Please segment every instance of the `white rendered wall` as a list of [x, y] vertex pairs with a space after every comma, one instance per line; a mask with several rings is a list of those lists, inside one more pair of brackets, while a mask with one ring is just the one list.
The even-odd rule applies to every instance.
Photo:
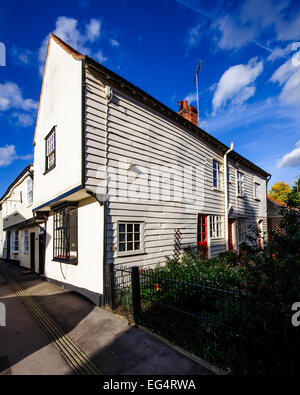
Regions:
[[[81, 104], [82, 90], [82, 62], [75, 59], [63, 49], [51, 38], [48, 55], [48, 60], [46, 66], [35, 138], [35, 149], [34, 156], [35, 176], [34, 209], [81, 184], [81, 148], [82, 140], [81, 136], [82, 114]], [[56, 167], [45, 175], [45, 138], [56, 124]]]
[[45, 265], [45, 277], [96, 293], [103, 294], [103, 232], [104, 210], [98, 203], [90, 199], [84, 201], [80, 202], [78, 210], [78, 265], [73, 265], [52, 261], [53, 257], [53, 214], [49, 218], [47, 224], [46, 252]]

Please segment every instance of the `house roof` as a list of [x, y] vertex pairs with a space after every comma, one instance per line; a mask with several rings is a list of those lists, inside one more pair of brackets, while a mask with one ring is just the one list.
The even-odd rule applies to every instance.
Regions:
[[268, 200], [269, 200], [276, 204], [280, 206], [285, 206], [283, 207], [287, 206], [286, 203], [282, 202], [281, 202], [275, 199], [268, 196]]
[[26, 173], [30, 171], [30, 168], [34, 165], [32, 164], [31, 164], [27, 166], [17, 177], [10, 185], [7, 189], [6, 191], [0, 199], [0, 204], [6, 196], [11, 190]]
[[[47, 55], [48, 58], [49, 47], [51, 38], [75, 59], [85, 62], [85, 64], [97, 70], [109, 84], [117, 86], [121, 90], [138, 100], [151, 107], [155, 110], [168, 118], [193, 132], [201, 138], [225, 154], [230, 148], [214, 137], [197, 126], [193, 124], [165, 105], [144, 91], [104, 66], [88, 56], [83, 55], [74, 49], [52, 33], [50, 36]], [[267, 178], [271, 177], [271, 175], [241, 155], [234, 151], [229, 154], [230, 159], [242, 165]], [[46, 62], [45, 69], [47, 65], [47, 58]], [[39, 116], [39, 109], [38, 111], [38, 118]]]

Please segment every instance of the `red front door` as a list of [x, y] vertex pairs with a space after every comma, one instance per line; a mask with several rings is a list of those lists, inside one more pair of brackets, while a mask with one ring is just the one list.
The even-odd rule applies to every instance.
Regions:
[[198, 252], [203, 254], [203, 256], [207, 258], [208, 256], [208, 244], [207, 239], [208, 241], [207, 232], [207, 216], [206, 216], [199, 214], [198, 217]]

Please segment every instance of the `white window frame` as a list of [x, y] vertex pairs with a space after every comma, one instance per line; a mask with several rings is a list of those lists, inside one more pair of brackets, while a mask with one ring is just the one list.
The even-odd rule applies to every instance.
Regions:
[[[259, 200], [260, 200], [260, 190], [261, 186], [260, 183], [256, 182], [254, 182], [254, 199]], [[255, 188], [258, 186], [258, 189]]]
[[[121, 257], [123, 256], [127, 256], [143, 254], [144, 252], [144, 227], [145, 223], [141, 221], [135, 221], [119, 220], [117, 223], [117, 255]], [[133, 246], [133, 250], [128, 250], [128, 244], [131, 244], [131, 241], [128, 241], [127, 234], [128, 234], [127, 229], [127, 225], [133, 225], [133, 229], [135, 230], [135, 225], [139, 225], [140, 227], [140, 239], [137, 241], [136, 240], [132, 241]], [[120, 248], [120, 244], [125, 244], [126, 248], [126, 250], [121, 252]], [[135, 245], [134, 247], [135, 242], [140, 242], [140, 249], [134, 249]], [[120, 238], [120, 233], [125, 234], [125, 242], [121, 241]], [[120, 225], [125, 225], [125, 232], [120, 232]], [[134, 234], [138, 232], [131, 232], [129, 233], [134, 235]], [[135, 236], [132, 237], [135, 238]]]
[[46, 160], [45, 167], [45, 173], [46, 173], [52, 170], [56, 165], [56, 127], [54, 127], [45, 139], [45, 162]]
[[27, 205], [30, 206], [32, 205], [33, 201], [33, 179], [30, 177], [28, 177], [26, 182], [27, 184]]
[[11, 235], [11, 243], [12, 253], [16, 254], [19, 253], [19, 231], [17, 230], [15, 231], [13, 231]]
[[29, 233], [28, 229], [24, 229], [23, 232], [23, 248], [24, 254], [28, 254], [29, 252]]
[[[216, 159], [213, 159], [212, 163], [213, 167], [212, 169], [213, 173], [213, 188], [215, 189], [222, 190], [223, 182], [223, 178], [222, 163]], [[214, 171], [216, 171], [216, 176], [217, 174], [216, 181], [217, 185], [215, 185], [215, 182]], [[216, 167], [215, 169], [215, 165], [216, 163]]]
[[224, 238], [224, 217], [222, 216], [217, 216], [213, 215], [209, 217], [209, 236], [211, 240], [222, 239]]
[[238, 230], [238, 243], [241, 244], [241, 243], [246, 241], [247, 239], [247, 232], [246, 219], [244, 218], [238, 218], [238, 222], [237, 226]]
[[[243, 172], [239, 171], [237, 171], [237, 195], [240, 197], [244, 197], [245, 195], [245, 174]], [[239, 176], [241, 176], [241, 180], [240, 178]], [[241, 185], [241, 189], [240, 187]]]

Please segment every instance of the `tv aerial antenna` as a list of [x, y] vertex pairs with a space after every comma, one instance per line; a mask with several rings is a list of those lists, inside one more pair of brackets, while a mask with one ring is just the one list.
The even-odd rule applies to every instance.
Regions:
[[200, 111], [199, 104], [199, 80], [198, 76], [200, 72], [203, 68], [203, 61], [201, 60], [200, 59], [197, 63], [197, 67], [195, 77], [193, 82], [196, 83], [197, 101], [197, 122], [198, 126], [200, 122], [199, 109]]

